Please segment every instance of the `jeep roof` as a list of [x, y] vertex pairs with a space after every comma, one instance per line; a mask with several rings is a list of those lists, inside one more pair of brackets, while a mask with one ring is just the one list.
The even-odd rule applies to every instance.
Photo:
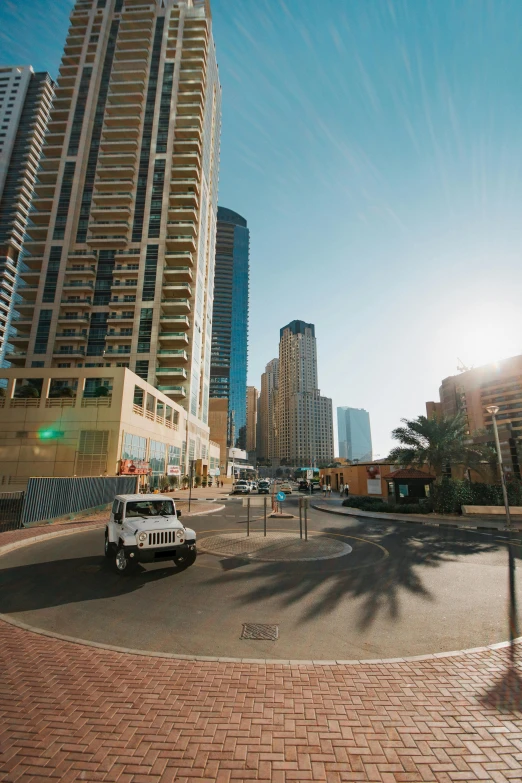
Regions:
[[137, 501], [143, 502], [144, 501], [149, 501], [168, 500], [173, 501], [172, 497], [167, 495], [155, 494], [136, 494], [120, 495], [116, 495], [114, 499], [122, 502]]

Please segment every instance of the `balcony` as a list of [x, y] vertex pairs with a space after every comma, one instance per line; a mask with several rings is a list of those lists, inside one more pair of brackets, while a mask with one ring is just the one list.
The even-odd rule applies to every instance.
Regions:
[[[135, 306], [136, 297], [132, 295], [127, 296], [116, 296], [111, 298], [110, 302], [110, 306], [114, 308], [123, 308], [128, 309]], [[131, 320], [134, 320], [134, 315], [133, 317]]]
[[105, 356], [113, 356], [115, 355], [120, 356], [125, 355], [130, 356], [131, 350], [130, 346], [120, 347], [117, 348], [110, 345], [105, 351]]
[[77, 341], [86, 342], [88, 339], [88, 334], [86, 329], [80, 332], [73, 330], [67, 330], [60, 332], [56, 332], [55, 339], [59, 341], [64, 340], [73, 341]]
[[87, 242], [88, 244], [101, 249], [114, 249], [120, 247], [122, 247], [127, 244], [127, 235], [115, 234], [109, 234], [104, 236], [87, 236]]
[[84, 249], [72, 249], [68, 254], [68, 259], [77, 258], [85, 259], [87, 261], [91, 259], [95, 260], [96, 256], [94, 252], [90, 250]]
[[136, 125], [129, 124], [125, 127], [103, 127], [103, 136], [102, 145], [105, 141], [109, 142], [113, 142], [121, 140], [135, 139], [136, 141], [139, 137], [139, 127]]
[[[117, 280], [113, 281], [111, 286], [111, 290], [119, 293], [123, 293], [124, 291], [135, 292], [137, 288], [138, 284], [137, 278], [136, 280]], [[133, 273], [136, 274], [136, 272]]]
[[17, 366], [24, 366], [27, 355], [27, 351], [14, 351], [8, 350], [6, 353], [6, 359], [14, 365]]
[[142, 81], [136, 81], [134, 82], [128, 81], [126, 82], [119, 82], [112, 86], [108, 96], [108, 101], [111, 106], [118, 106], [122, 104], [138, 104], [142, 102], [145, 92], [145, 83]]
[[156, 370], [156, 374], [159, 379], [168, 378], [176, 379], [180, 379], [187, 380], [187, 373], [185, 369], [180, 367], [157, 367]]
[[[111, 157], [113, 155], [126, 155], [130, 153], [135, 157], [138, 147], [138, 142], [137, 138], [126, 137], [122, 137], [118, 139], [104, 137], [100, 144], [101, 154], [104, 160]], [[119, 159], [115, 161], [116, 166], [120, 161]], [[112, 166], [112, 161], [107, 161]]]
[[107, 167], [114, 167], [113, 172], [117, 169], [121, 169], [127, 167], [132, 167], [136, 164], [137, 158], [137, 142], [133, 140], [132, 144], [136, 149], [132, 149], [122, 152], [118, 150], [119, 145], [115, 143], [111, 143], [113, 146], [112, 151], [100, 152], [99, 159], [100, 166]]
[[[113, 171], [107, 174], [106, 178], [101, 178], [101, 173], [99, 168], [97, 172], [98, 177], [95, 184], [96, 190], [94, 200], [101, 198], [105, 194], [108, 198], [113, 196], [116, 198], [119, 194], [123, 196], [124, 194], [130, 196], [130, 201], [132, 201], [132, 193], [128, 191], [124, 191], [124, 187], [133, 187], [133, 180], [132, 176], [124, 175], [115, 178]], [[134, 170], [130, 169], [130, 174], [134, 175]]]
[[190, 301], [186, 298], [162, 298], [161, 301], [162, 311], [164, 314], [183, 313], [189, 313], [191, 309]]
[[109, 221], [113, 219], [119, 223], [121, 221], [127, 222], [130, 215], [130, 205], [108, 206], [102, 206], [94, 205], [91, 209], [91, 215], [100, 221]]
[[[193, 140], [199, 142], [202, 140], [202, 124], [200, 123], [196, 124], [193, 122], [199, 118], [190, 118], [192, 120], [192, 124], [184, 124], [186, 123], [177, 121], [183, 119], [178, 117], [176, 121], [175, 132], [176, 140], [180, 142], [184, 140], [187, 141]], [[185, 120], [189, 118], [182, 118]]]
[[17, 289], [17, 293], [22, 296], [23, 296], [27, 303], [34, 303], [38, 291], [39, 285], [37, 284], [33, 284], [31, 285], [19, 285]]
[[133, 336], [133, 331], [132, 329], [121, 331], [117, 331], [111, 328], [106, 336], [106, 340], [109, 341], [115, 340], [122, 341], [131, 341]]
[[185, 364], [188, 362], [188, 355], [186, 351], [182, 349], [172, 349], [162, 349], [157, 352], [157, 358], [162, 364], [167, 363], [173, 359], [175, 359], [178, 363]]
[[90, 318], [88, 314], [65, 313], [60, 313], [58, 317], [58, 322], [63, 323], [73, 323], [75, 326], [78, 325], [88, 324], [90, 322]]
[[198, 179], [194, 178], [182, 177], [177, 178], [172, 178], [170, 181], [170, 185], [171, 195], [182, 192], [192, 192], [199, 193], [200, 188]]
[[176, 269], [194, 266], [194, 257], [189, 250], [185, 250], [178, 253], [165, 253], [165, 267], [172, 269]]
[[[108, 319], [110, 322], [117, 321], [130, 323], [134, 323], [135, 318], [134, 313], [130, 315], [115, 313], [109, 313]], [[133, 303], [126, 303], [128, 306], [133, 307]]]
[[53, 358], [58, 358], [63, 356], [80, 358], [85, 356], [85, 349], [83, 346], [69, 347], [65, 347], [61, 346], [58, 350], [53, 350]]
[[167, 235], [166, 240], [166, 245], [169, 250], [175, 251], [186, 250], [196, 254], [196, 242], [194, 238], [190, 236], [181, 235], [176, 233], [177, 234]]
[[129, 220], [111, 219], [107, 218], [108, 219], [91, 221], [90, 220], [89, 227], [91, 234], [102, 234], [106, 235], [115, 234], [121, 234], [122, 231], [127, 231], [130, 226]]
[[186, 220], [167, 220], [167, 232], [174, 231], [180, 235], [194, 237], [196, 236], [198, 227], [196, 221]]
[[15, 345], [21, 345], [22, 347], [26, 347], [30, 338], [29, 332], [26, 334], [21, 334], [13, 335], [9, 337], [9, 341]]
[[140, 119], [142, 110], [142, 104], [138, 103], [126, 102], [127, 103], [106, 104], [105, 121], [106, 125], [112, 124], [111, 120], [116, 123], [116, 118], [127, 120], [132, 117]]
[[167, 395], [177, 399], [182, 399], [186, 397], [186, 392], [185, 387], [181, 386], [173, 385], [175, 386], [167, 385], [157, 385], [158, 390]]
[[88, 305], [92, 305], [92, 301], [91, 297], [83, 297], [67, 298], [63, 297], [65, 298], [61, 298], [61, 304], [70, 307], [76, 307]]
[[168, 331], [158, 333], [158, 339], [162, 345], [181, 345], [188, 346], [189, 340], [187, 334], [183, 332]]
[[190, 323], [188, 317], [184, 315], [165, 314], [160, 316], [160, 326], [161, 330], [166, 330], [162, 333], [168, 332], [171, 328], [177, 331], [182, 330], [188, 331], [190, 327]]
[[78, 280], [65, 280], [63, 287], [64, 292], [75, 290], [92, 291], [94, 290], [94, 283], [90, 281]]
[[123, 190], [122, 191], [116, 190], [111, 191], [94, 191], [93, 196], [93, 201], [96, 206], [91, 209], [93, 213], [97, 206], [104, 207], [120, 207], [125, 205], [129, 208], [132, 203], [133, 197], [132, 192]]
[[72, 266], [66, 267], [65, 271], [66, 275], [75, 275], [80, 274], [92, 277], [96, 277], [96, 266], [92, 265], [76, 265]]
[[181, 282], [190, 283], [193, 281], [193, 276], [192, 269], [188, 266], [173, 267], [175, 268], [165, 267], [164, 270], [164, 287], [172, 284]]
[[124, 259], [124, 258], [128, 258], [130, 262], [139, 263], [141, 251], [139, 248], [127, 248], [127, 249], [116, 250], [117, 261], [118, 263]]
[[171, 191], [169, 194], [169, 198], [170, 208], [178, 208], [182, 206], [186, 208], [197, 208], [199, 201], [198, 193], [190, 191], [176, 192]]
[[163, 285], [162, 290], [163, 294], [166, 300], [171, 296], [176, 297], [191, 298], [192, 294], [192, 290], [189, 283], [183, 283], [179, 284], [173, 283], [168, 283]]

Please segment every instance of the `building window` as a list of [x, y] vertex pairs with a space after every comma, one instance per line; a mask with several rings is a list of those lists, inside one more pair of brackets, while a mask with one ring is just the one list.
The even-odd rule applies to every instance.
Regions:
[[160, 16], [156, 21], [156, 26], [152, 53], [149, 74], [149, 80], [145, 110], [137, 187], [132, 238], [132, 242], [139, 242], [142, 238], [149, 165], [153, 123], [154, 119], [159, 66], [165, 18]]
[[149, 230], [148, 234], [149, 238], [159, 238], [160, 234], [164, 184], [165, 164], [165, 159], [160, 159], [155, 162], [151, 200], [149, 223]]
[[80, 431], [75, 473], [79, 476], [91, 476], [102, 475], [107, 472], [107, 459], [109, 440], [109, 431], [97, 430], [85, 430]]
[[155, 297], [156, 280], [158, 257], [158, 245], [149, 245], [147, 248], [145, 264], [142, 298], [143, 301], [153, 301]]
[[53, 236], [53, 240], [59, 240], [64, 238], [67, 221], [76, 162], [66, 162], [61, 182], [61, 189], [58, 203], [57, 212]]
[[147, 439], [130, 433], [125, 433], [122, 452], [122, 459], [127, 459], [145, 462], [147, 457]]
[[[72, 126], [68, 151], [68, 156], [76, 156], [78, 152], [84, 117], [86, 104], [92, 72], [92, 67], [85, 67], [82, 72], [82, 76], [80, 81], [79, 90]], [[95, 37], [98, 38], [98, 36], [91, 36], [91, 38]]]
[[136, 361], [135, 370], [136, 375], [147, 381], [148, 377], [149, 365], [149, 360], [142, 360]]
[[156, 149], [156, 153], [167, 153], [168, 134], [169, 130], [171, 101], [173, 84], [174, 63], [165, 63], [164, 70], [158, 125]]
[[40, 311], [39, 320], [36, 334], [34, 352], [36, 354], [45, 354], [47, 350], [48, 341], [53, 310], [49, 309]]
[[62, 246], [52, 246], [50, 252], [43, 292], [42, 297], [42, 302], [47, 303], [54, 303], [58, 277], [62, 253]]
[[142, 308], [141, 310], [138, 339], [138, 353], [146, 353], [150, 352], [153, 310], [151, 308]]

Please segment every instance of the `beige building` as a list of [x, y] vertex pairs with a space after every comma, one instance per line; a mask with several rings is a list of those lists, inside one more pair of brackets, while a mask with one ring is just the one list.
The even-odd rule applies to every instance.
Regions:
[[332, 399], [321, 396], [317, 384], [317, 351], [314, 325], [297, 320], [280, 329], [279, 370], [279, 379], [277, 397], [278, 454], [280, 459], [290, 460], [291, 464], [316, 466], [322, 463], [329, 463], [333, 460], [334, 454]]
[[[181, 479], [186, 448], [188, 417], [183, 407], [126, 368], [83, 369], [28, 369], [3, 371], [1, 378], [8, 381], [4, 396], [0, 397], [0, 483], [11, 488], [23, 487], [29, 477], [88, 476], [126, 474], [130, 461], [138, 471], [143, 471], [142, 482], [159, 487], [170, 472]], [[207, 455], [195, 464], [195, 474], [205, 478], [219, 465], [219, 446], [211, 442]]]
[[427, 416], [441, 413], [445, 416], [455, 416], [460, 410], [466, 416], [470, 433], [474, 434], [483, 429], [492, 430], [492, 419], [486, 408], [491, 405], [497, 405], [499, 409], [497, 419], [504, 461], [508, 469], [518, 471], [517, 444], [522, 434], [522, 355], [469, 370], [443, 380], [439, 390], [440, 402], [432, 401], [426, 403]]
[[73, 8], [35, 194], [31, 241], [26, 243], [23, 299], [20, 303], [14, 349], [7, 357], [14, 367], [78, 370], [82, 368], [129, 368], [171, 401], [181, 405], [187, 413], [187, 461], [209, 458], [208, 414], [221, 104], [221, 95], [208, 0], [108, 0], [102, 4], [78, 0]]
[[278, 457], [277, 442], [277, 420], [276, 413], [277, 393], [279, 378], [279, 358], [274, 358], [266, 365], [265, 370], [261, 377], [261, 389], [258, 406], [258, 421], [256, 451], [258, 459], [272, 459]]
[[[34, 295], [34, 280], [29, 283], [20, 280], [20, 275], [26, 271], [23, 259], [23, 247], [28, 238], [27, 233], [32, 200], [53, 94], [53, 83], [48, 73], [35, 73], [30, 66], [5, 67], [0, 67], [0, 302], [0, 367], [4, 366], [5, 351], [12, 350], [9, 341], [16, 333], [13, 293]], [[24, 291], [24, 285], [31, 287]]]
[[222, 479], [226, 475], [227, 471], [227, 458], [229, 450], [228, 441], [229, 443], [228, 432], [229, 421], [228, 408], [228, 398], [210, 398], [209, 403], [209, 416], [210, 436], [219, 446], [221, 459], [220, 466], [220, 474]]
[[254, 386], [247, 386], [247, 419], [246, 442], [246, 449], [247, 453], [254, 452], [256, 448], [258, 409], [258, 404], [259, 392]]

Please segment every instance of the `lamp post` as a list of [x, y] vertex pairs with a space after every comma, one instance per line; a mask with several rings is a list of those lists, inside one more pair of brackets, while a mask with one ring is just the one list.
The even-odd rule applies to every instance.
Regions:
[[513, 548], [511, 522], [508, 497], [504, 471], [497, 426], [496, 415], [499, 411], [499, 407], [495, 405], [486, 406], [486, 410], [491, 414], [492, 418], [498, 461], [501, 475], [501, 480], [504, 502], [506, 513], [506, 520], [509, 537], [508, 545], [509, 589], [509, 613], [510, 647], [511, 661], [514, 665], [515, 655], [515, 650], [514, 641], [518, 636], [518, 626], [516, 600], [515, 577], [515, 564]]
[[511, 528], [511, 521], [506, 483], [499, 438], [496, 416], [499, 410], [499, 407], [495, 405], [486, 406], [486, 410], [491, 414], [493, 426], [498, 462], [500, 471], [503, 496], [506, 514], [506, 523], [509, 531]]

